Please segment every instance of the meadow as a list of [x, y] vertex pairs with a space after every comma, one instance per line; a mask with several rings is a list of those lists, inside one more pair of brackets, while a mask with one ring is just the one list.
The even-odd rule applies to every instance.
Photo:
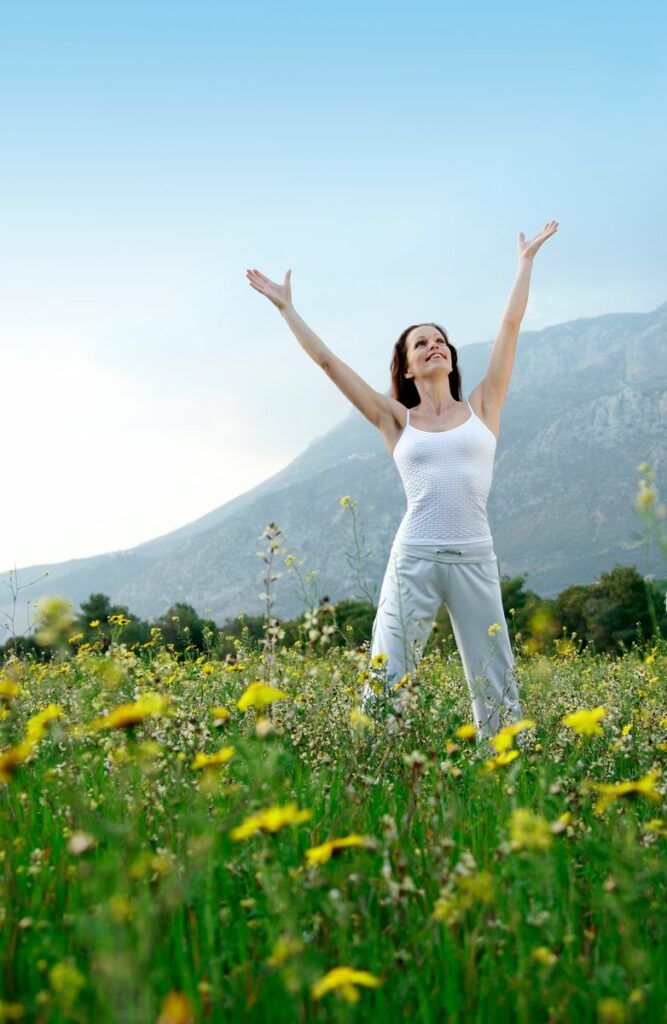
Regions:
[[667, 754], [667, 641], [658, 638], [613, 657], [593, 653], [565, 636], [548, 657], [525, 642], [516, 646], [516, 667], [526, 718], [485, 744], [475, 741], [465, 680], [456, 649], [427, 655], [406, 687], [408, 710], [396, 719], [388, 707], [372, 720], [357, 711], [358, 692], [369, 671], [382, 673], [382, 657], [370, 665], [366, 651], [320, 643], [313, 635], [285, 650], [240, 637], [234, 661], [173, 651], [157, 630], [141, 650], [123, 644], [124, 617], [114, 616], [112, 646], [105, 652], [89, 642], [73, 646], [52, 609], [51, 636], [62, 634], [61, 652], [48, 663], [11, 656], [0, 671], [0, 913], [2, 958], [0, 1020], [185, 1024], [189, 1021], [434, 1021], [601, 1022], [664, 1021], [667, 1002], [667, 835], [662, 768]]

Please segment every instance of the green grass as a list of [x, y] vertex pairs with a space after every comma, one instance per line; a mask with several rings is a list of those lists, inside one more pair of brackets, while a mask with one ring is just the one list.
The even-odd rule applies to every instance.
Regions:
[[[430, 655], [421, 662], [407, 720], [397, 732], [382, 723], [354, 725], [350, 719], [368, 656], [340, 648], [320, 655], [296, 648], [278, 652], [272, 661], [239, 646], [240, 668], [216, 662], [178, 660], [157, 641], [140, 655], [116, 644], [110, 653], [119, 671], [108, 671], [109, 658], [88, 647], [48, 665], [11, 662], [0, 675], [21, 687], [0, 723], [0, 752], [21, 742], [29, 718], [53, 702], [62, 709], [26, 762], [11, 770], [0, 788], [0, 943], [2, 958], [0, 1020], [109, 1022], [294, 1021], [546, 1022], [665, 1021], [667, 840], [660, 774], [655, 801], [636, 795], [616, 798], [602, 814], [587, 783], [635, 780], [664, 765], [667, 748], [667, 644], [660, 640], [648, 655], [636, 649], [615, 660], [590, 654], [518, 655], [517, 672], [525, 714], [537, 723], [517, 758], [491, 771], [483, 746], [454, 739], [457, 726], [470, 721], [470, 702], [460, 662]], [[135, 726], [77, 734], [69, 730], [151, 690], [172, 697], [172, 714], [149, 717]], [[309, 821], [235, 841], [229, 831], [250, 814], [291, 801], [313, 813]], [[235, 703], [251, 681], [268, 680], [290, 695], [267, 708], [274, 727], [265, 735], [256, 734], [258, 711], [239, 712]], [[509, 819], [516, 808], [528, 808], [550, 824], [545, 849], [513, 843]], [[381, 985], [334, 991], [315, 1000], [311, 986], [339, 965], [372, 973]], [[372, 838], [367, 846], [344, 849], [320, 866], [307, 866], [306, 849], [352, 833]], [[560, 721], [567, 712], [603, 704], [602, 736], [579, 736]], [[190, 767], [195, 754], [234, 745], [232, 761], [203, 773]], [[214, 728], [211, 708], [223, 705], [232, 713], [229, 722]], [[181, 1002], [164, 1003], [169, 992], [182, 993]], [[282, 962], [279, 941], [293, 941]]]

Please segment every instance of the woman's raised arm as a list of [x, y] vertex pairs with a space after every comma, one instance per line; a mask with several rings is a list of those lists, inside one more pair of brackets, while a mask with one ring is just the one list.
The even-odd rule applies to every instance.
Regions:
[[353, 370], [333, 353], [311, 329], [296, 311], [292, 303], [291, 286], [291, 270], [287, 271], [282, 285], [272, 281], [255, 269], [246, 271], [246, 275], [252, 287], [267, 297], [280, 311], [282, 316], [305, 351], [325, 372], [339, 389], [374, 426], [382, 430], [389, 419], [396, 420], [399, 403], [389, 396], [377, 392]]

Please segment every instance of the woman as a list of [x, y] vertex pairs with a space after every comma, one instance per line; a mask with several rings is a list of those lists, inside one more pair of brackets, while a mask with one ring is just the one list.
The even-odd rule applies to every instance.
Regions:
[[[486, 509], [492, 478], [501, 411], [509, 385], [520, 324], [526, 308], [533, 260], [538, 249], [559, 227], [553, 220], [529, 241], [519, 232], [517, 272], [492, 350], [486, 375], [463, 402], [457, 352], [443, 328], [433, 322], [406, 327], [393, 347], [391, 396], [377, 392], [328, 349], [295, 311], [291, 295], [291, 269], [280, 286], [255, 269], [246, 271], [250, 285], [274, 303], [306, 352], [317, 362], [343, 393], [381, 433], [399, 471], [407, 496], [407, 509], [393, 543], [380, 594], [371, 647], [374, 666], [381, 666], [380, 680], [398, 712], [405, 709], [402, 687], [418, 664], [440, 603], [446, 603], [469, 688], [478, 743], [496, 734], [507, 719], [517, 722], [522, 716], [510, 640], [502, 604], [498, 569]], [[373, 679], [363, 687], [362, 706], [371, 711], [382, 688]]]

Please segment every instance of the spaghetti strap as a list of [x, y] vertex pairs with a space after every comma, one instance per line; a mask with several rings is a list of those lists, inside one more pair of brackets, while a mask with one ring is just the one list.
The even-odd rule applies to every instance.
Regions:
[[407, 418], [406, 425], [409, 425], [410, 417], [410, 410], [411, 409], [407, 408]]

